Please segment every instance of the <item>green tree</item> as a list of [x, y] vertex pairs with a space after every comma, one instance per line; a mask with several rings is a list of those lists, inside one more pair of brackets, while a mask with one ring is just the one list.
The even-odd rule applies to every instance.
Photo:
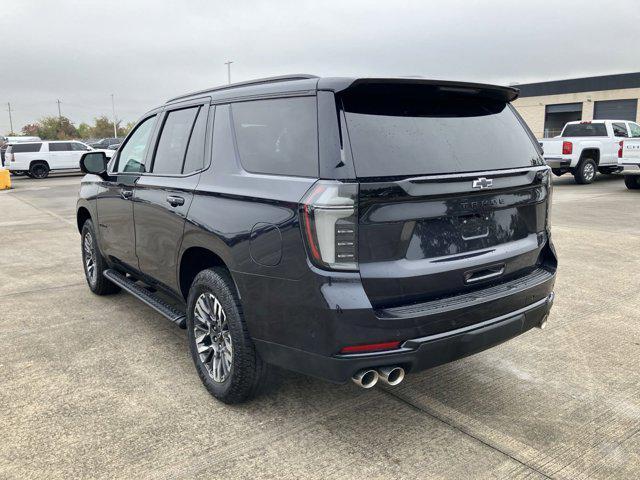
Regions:
[[37, 123], [25, 125], [22, 129], [22, 134], [29, 135], [38, 136], [44, 140], [61, 140], [77, 138], [78, 134], [77, 130], [71, 121], [71, 120], [66, 117], [47, 116], [42, 118]]
[[80, 123], [77, 129], [78, 136], [82, 139], [88, 139], [93, 137], [92, 131], [92, 127], [83, 121], [82, 123]]

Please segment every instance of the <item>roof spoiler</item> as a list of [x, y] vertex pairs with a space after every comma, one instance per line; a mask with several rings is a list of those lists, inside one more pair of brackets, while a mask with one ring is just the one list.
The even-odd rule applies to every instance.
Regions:
[[436, 80], [417, 78], [360, 78], [356, 79], [340, 78], [320, 78], [318, 86], [318, 90], [330, 90], [336, 92], [344, 92], [362, 87], [387, 86], [422, 86], [435, 88], [443, 92], [447, 92], [481, 96], [482, 97], [506, 102], [510, 102], [516, 99], [519, 94], [519, 90], [515, 88], [488, 84], [475, 83], [452, 81]]

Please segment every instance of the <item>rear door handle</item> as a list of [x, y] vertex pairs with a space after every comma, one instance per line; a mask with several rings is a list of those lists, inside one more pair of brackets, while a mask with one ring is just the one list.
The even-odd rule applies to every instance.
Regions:
[[131, 199], [133, 196], [133, 189], [127, 188], [122, 188], [121, 191], [121, 197], [124, 199]]
[[185, 201], [184, 197], [170, 195], [166, 197], [166, 201], [172, 206], [174, 207], [184, 205]]

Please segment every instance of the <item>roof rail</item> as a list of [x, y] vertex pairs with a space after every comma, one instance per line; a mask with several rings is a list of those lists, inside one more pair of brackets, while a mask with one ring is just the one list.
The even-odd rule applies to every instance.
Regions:
[[166, 103], [167, 103], [186, 98], [207, 93], [253, 85], [265, 84], [278, 82], [299, 80], [319, 78], [318, 76], [307, 74], [291, 74], [293, 75], [288, 75], [269, 77], [257, 79], [241, 82], [215, 87], [193, 92], [168, 99]]

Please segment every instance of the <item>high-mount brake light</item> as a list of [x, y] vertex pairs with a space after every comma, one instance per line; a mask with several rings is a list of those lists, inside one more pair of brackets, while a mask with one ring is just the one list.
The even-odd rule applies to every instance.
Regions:
[[567, 141], [563, 141], [562, 148], [562, 154], [564, 155], [568, 155], [572, 154], [572, 151], [573, 147], [572, 142]]
[[333, 181], [317, 181], [301, 201], [301, 220], [305, 240], [311, 261], [317, 266], [324, 269], [343, 270], [354, 271], [358, 269], [357, 258], [357, 205], [358, 185], [354, 183], [344, 183]]

